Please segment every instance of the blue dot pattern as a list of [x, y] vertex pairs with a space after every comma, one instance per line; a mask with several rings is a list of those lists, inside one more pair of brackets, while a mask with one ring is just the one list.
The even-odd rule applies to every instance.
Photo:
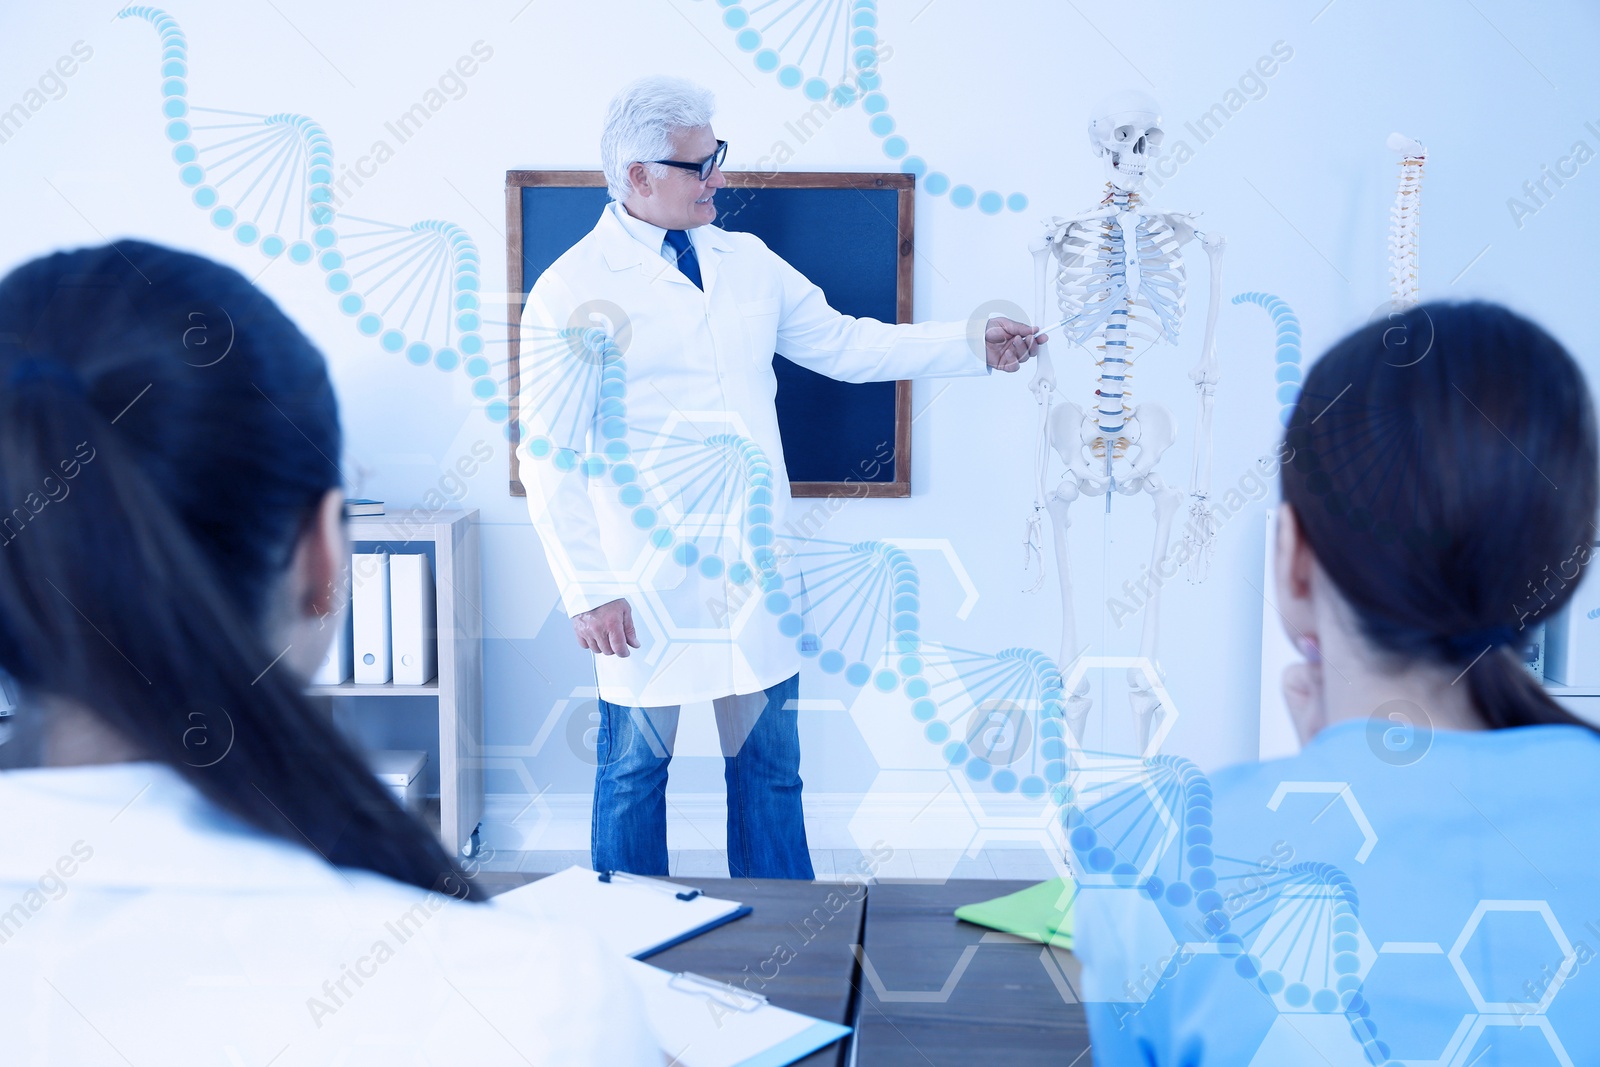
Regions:
[[[917, 176], [925, 192], [938, 197], [951, 191], [951, 204], [964, 209], [976, 205], [983, 214], [995, 215], [1006, 209], [1017, 214], [1027, 209], [1028, 197], [1019, 191], [1005, 195], [993, 190], [979, 194], [964, 184], [953, 189], [944, 174], [928, 174], [923, 158], [910, 154], [910, 144], [889, 113], [878, 64], [878, 5], [876, 0], [851, 0], [847, 22], [838, 41], [818, 36], [832, 28], [837, 16], [835, 0], [811, 0], [803, 13], [794, 14], [807, 0], [787, 6], [764, 27], [781, 41], [775, 46], [764, 46], [763, 30], [754, 26], [754, 16], [769, 6], [759, 3], [749, 10], [738, 0], [718, 0], [723, 26], [735, 32], [735, 43], [742, 52], [751, 53], [754, 66], [763, 73], [773, 74], [783, 88], [798, 89], [808, 100], [820, 101], [831, 96], [841, 108], [858, 103], [869, 117], [868, 128], [880, 141], [885, 157], [899, 162], [901, 172]], [[832, 84], [817, 71], [809, 76], [804, 68], [814, 48], [825, 64], [836, 43], [844, 50], [845, 59], [838, 79]], [[799, 48], [793, 62], [784, 60], [785, 49]]]
[[[319, 124], [304, 116], [282, 113], [260, 116], [261, 130], [293, 144], [303, 163], [305, 200], [294, 220], [313, 225], [311, 239], [293, 238], [262, 227], [287, 222], [283, 215], [265, 210], [265, 202], [248, 218], [222, 200], [218, 189], [210, 183], [189, 119], [187, 40], [175, 17], [156, 7], [130, 6], [118, 11], [118, 18], [141, 18], [157, 32], [162, 46], [162, 111], [180, 182], [193, 190], [192, 203], [208, 212], [212, 224], [246, 246], [255, 246], [268, 260], [284, 257], [300, 267], [315, 262], [324, 270], [324, 284], [343, 314], [356, 318], [357, 332], [375, 339], [385, 353], [400, 354], [416, 366], [431, 362], [443, 372], [461, 367], [473, 379], [471, 389], [492, 420], [505, 423], [510, 413], [488, 360], [459, 359], [483, 351], [479, 316], [480, 256], [467, 231], [449, 222], [427, 220], [403, 228], [383, 223], [387, 228], [428, 240], [441, 255], [445, 303], [453, 314], [445, 336], [454, 331], [454, 346], [435, 347], [423, 339], [408, 337], [402, 323], [392, 323], [366, 306], [339, 249], [333, 182], [334, 155], [330, 138]], [[408, 318], [412, 307], [396, 308]]]
[[1290, 306], [1283, 300], [1270, 294], [1252, 291], [1236, 295], [1232, 300], [1233, 304], [1252, 303], [1264, 308], [1273, 319], [1276, 335], [1275, 363], [1275, 396], [1280, 406], [1279, 419], [1284, 428], [1289, 425], [1303, 382], [1300, 322]]

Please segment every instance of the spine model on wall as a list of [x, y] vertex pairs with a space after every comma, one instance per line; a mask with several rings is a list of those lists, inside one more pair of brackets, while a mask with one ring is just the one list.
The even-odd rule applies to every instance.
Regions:
[[1387, 140], [1388, 148], [1401, 153], [1400, 180], [1390, 218], [1389, 247], [1390, 275], [1390, 297], [1393, 310], [1402, 310], [1418, 303], [1418, 251], [1420, 224], [1420, 192], [1426, 152], [1420, 142], [1398, 133], [1392, 133]]

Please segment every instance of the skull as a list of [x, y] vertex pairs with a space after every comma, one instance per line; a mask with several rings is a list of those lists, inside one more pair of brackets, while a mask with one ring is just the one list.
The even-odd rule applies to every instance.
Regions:
[[1088, 134], [1092, 150], [1105, 162], [1107, 180], [1118, 190], [1135, 191], [1142, 185], [1148, 160], [1156, 156], [1163, 137], [1159, 105], [1150, 95], [1137, 90], [1127, 90], [1105, 97], [1095, 108], [1088, 125]]

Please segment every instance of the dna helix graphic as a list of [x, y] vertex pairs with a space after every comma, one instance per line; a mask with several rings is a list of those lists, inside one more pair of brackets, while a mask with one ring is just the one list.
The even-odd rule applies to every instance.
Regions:
[[1192, 904], [1206, 917], [1222, 908], [1211, 851], [1211, 786], [1195, 765], [1180, 757], [1164, 755], [1145, 758], [1091, 750], [1075, 761], [1066, 795], [1063, 819], [1079, 884], [1138, 890], [1154, 902], [1164, 900], [1175, 908]]
[[1274, 295], [1255, 291], [1237, 294], [1232, 300], [1232, 304], [1252, 303], [1262, 307], [1273, 319], [1276, 336], [1275, 396], [1280, 406], [1279, 421], [1284, 427], [1288, 427], [1298, 398], [1303, 377], [1301, 366], [1301, 327], [1297, 316], [1287, 303]]
[[1005, 209], [1017, 214], [1028, 209], [1029, 198], [1021, 192], [978, 191], [968, 184], [953, 184], [948, 174], [930, 169], [925, 159], [910, 152], [910, 143], [889, 112], [889, 102], [882, 85], [878, 3], [874, 0], [716, 0], [724, 27], [733, 32], [736, 47], [750, 55], [757, 70], [773, 76], [781, 87], [797, 91], [814, 103], [830, 101], [840, 109], [859, 106], [868, 119], [868, 130], [880, 140], [885, 157], [898, 162], [901, 172], [916, 175], [921, 190], [963, 209], [975, 206], [986, 215], [998, 215]]
[[[1147, 902], [1181, 951], [1158, 964], [1135, 1012], [1192, 960], [1211, 956], [1248, 991], [1272, 1004], [1274, 1019], [1251, 1066], [1296, 1061], [1294, 1051], [1313, 1044], [1333, 1062], [1364, 1062], [1379, 1067], [1425, 1064], [1465, 1067], [1484, 1062], [1572, 1062], [1549, 1015], [1552, 1004], [1583, 959], [1546, 900], [1459, 897], [1435, 902], [1445, 916], [1463, 923], [1452, 942], [1376, 940], [1368, 931], [1353, 878], [1336, 863], [1295, 857], [1295, 847], [1281, 837], [1256, 860], [1230, 854], [1217, 843], [1241, 841], [1218, 824], [1210, 779], [1189, 761], [1171, 755], [1137, 757], [1076, 752], [1063, 792], [1061, 819], [1075, 864], [1067, 904], [1082, 894], [1121, 893]], [[1459, 982], [1440, 1003], [1461, 1002], [1457, 1023], [1417, 1013], [1406, 994], [1420, 976], [1414, 969], [1377, 970], [1380, 961], [1438, 960], [1430, 981]], [[1504, 951], [1493, 957], [1471, 953], [1472, 940], [1495, 918], [1510, 920], [1516, 944], [1532, 946], [1524, 958]], [[1349, 783], [1284, 783], [1278, 786], [1316, 787], [1317, 793], [1350, 789]], [[1378, 836], [1372, 835], [1354, 857], [1362, 864]], [[1537, 976], [1527, 966], [1534, 958], [1545, 966]]]
[[257, 248], [264, 257], [321, 269], [328, 293], [362, 336], [373, 338], [383, 351], [403, 355], [410, 364], [466, 373], [489, 418], [505, 423], [509, 415], [503, 386], [485, 352], [480, 303], [480, 257], [474, 242], [463, 228], [438, 219], [402, 224], [344, 214], [335, 209], [333, 145], [326, 131], [309, 117], [283, 112], [267, 114], [194, 105], [189, 99], [187, 39], [176, 19], [158, 7], [130, 6], [118, 11], [118, 18], [143, 20], [155, 30], [161, 43], [161, 96], [166, 135], [181, 183], [192, 190], [191, 202], [240, 245]]
[[1208, 777], [1187, 759], [1164, 754], [1142, 759], [1094, 752], [1073, 769], [1063, 815], [1079, 891], [1135, 892], [1156, 904], [1174, 937], [1234, 961], [1234, 972], [1285, 1011], [1342, 1012], [1364, 1019], [1361, 981], [1375, 954], [1359, 927], [1358, 901], [1348, 875], [1327, 863], [1279, 863], [1220, 855], [1214, 850], [1213, 793]]

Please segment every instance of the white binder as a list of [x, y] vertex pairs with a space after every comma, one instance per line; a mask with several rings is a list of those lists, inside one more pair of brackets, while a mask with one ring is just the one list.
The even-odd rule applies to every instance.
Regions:
[[326, 620], [326, 625], [333, 628], [333, 637], [325, 659], [314, 675], [312, 683], [318, 685], [337, 685], [350, 680], [352, 675], [351, 611], [346, 596], [346, 605], [341, 611]]
[[437, 653], [435, 587], [428, 556], [419, 554], [393, 554], [389, 559], [393, 678], [395, 685], [422, 685], [435, 678]]
[[356, 684], [385, 684], [391, 680], [391, 628], [389, 555], [385, 552], [352, 554], [352, 594], [351, 598], [353, 679]]

